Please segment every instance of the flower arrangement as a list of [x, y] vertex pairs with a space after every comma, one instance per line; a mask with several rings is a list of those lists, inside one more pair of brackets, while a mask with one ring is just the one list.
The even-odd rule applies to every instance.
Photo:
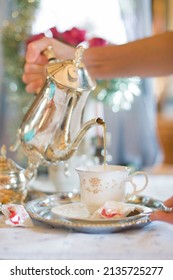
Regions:
[[[89, 47], [102, 46], [107, 45], [108, 43], [107, 41], [99, 37], [95, 37], [88, 39], [87, 38], [87, 34], [86, 30], [75, 28], [77, 27], [73, 27], [72, 29], [64, 31], [65, 32], [59, 32], [56, 27], [53, 27], [48, 30], [49, 36], [50, 36], [67, 44], [74, 46], [76, 46], [82, 42], [84, 42], [84, 41], [88, 43]], [[39, 39], [45, 36], [46, 36], [46, 32], [44, 33], [42, 33], [34, 35], [27, 40], [27, 44], [31, 42]]]

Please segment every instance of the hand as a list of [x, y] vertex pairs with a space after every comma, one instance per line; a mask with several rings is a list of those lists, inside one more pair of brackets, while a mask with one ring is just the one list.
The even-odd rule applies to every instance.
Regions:
[[[173, 210], [170, 212], [159, 211], [161, 210], [157, 211], [156, 211], [151, 214], [150, 217], [152, 221], [161, 221], [166, 222], [172, 224], [173, 224]], [[165, 206], [169, 207], [173, 207], [173, 196], [164, 202]]]
[[50, 44], [53, 48], [53, 50], [57, 58], [62, 59], [70, 59], [74, 58], [74, 56], [75, 48], [65, 44], [59, 41], [52, 38], [49, 38], [45, 37], [43, 38], [38, 40], [30, 43], [27, 48], [26, 55], [26, 62], [24, 68], [24, 72], [22, 78], [24, 83], [26, 83], [26, 90], [28, 93], [32, 93], [37, 92], [41, 89], [46, 79], [46, 66], [48, 62], [47, 58], [42, 53]]

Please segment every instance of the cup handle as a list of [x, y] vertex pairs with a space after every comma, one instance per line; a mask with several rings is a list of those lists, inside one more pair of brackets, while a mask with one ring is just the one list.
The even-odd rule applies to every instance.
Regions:
[[[132, 184], [133, 188], [133, 191], [130, 193], [126, 195], [126, 200], [127, 200], [132, 197], [132, 196], [137, 194], [141, 192], [147, 187], [148, 183], [148, 176], [146, 172], [141, 171], [137, 171], [135, 172], [127, 178], [126, 183], [128, 182]], [[143, 175], [145, 179], [144, 185], [139, 189], [137, 191], [138, 186], [133, 182], [134, 175], [135, 176], [137, 175]]]

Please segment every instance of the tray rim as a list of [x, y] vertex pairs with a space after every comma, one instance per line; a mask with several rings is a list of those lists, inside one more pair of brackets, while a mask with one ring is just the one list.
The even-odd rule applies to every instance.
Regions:
[[[99, 221], [98, 220], [93, 222], [88, 221], [81, 220], [83, 221], [73, 220], [67, 219], [63, 217], [61, 218], [51, 212], [52, 207], [51, 204], [56, 198], [57, 203], [64, 204], [63, 201], [59, 200], [57, 194], [55, 194], [36, 199], [31, 201], [26, 204], [26, 209], [29, 215], [34, 219], [50, 225], [54, 227], [63, 227], [77, 231], [89, 233], [108, 233], [115, 232], [131, 228], [143, 227], [151, 223], [151, 221], [148, 213], [141, 213], [138, 215], [133, 216], [123, 219], [119, 220]], [[37, 211], [33, 210], [37, 207], [41, 207], [41, 210], [45, 210], [44, 214], [48, 214], [52, 217], [50, 219], [46, 218]], [[44, 201], [47, 201], [47, 206], [41, 206], [37, 204], [44, 203]], [[138, 205], [147, 208], [152, 212], [152, 209], [143, 205]], [[74, 203], [72, 200], [71, 202], [69, 197], [69, 203]]]

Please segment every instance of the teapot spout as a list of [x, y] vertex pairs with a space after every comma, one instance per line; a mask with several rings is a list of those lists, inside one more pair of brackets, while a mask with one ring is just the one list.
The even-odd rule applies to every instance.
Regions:
[[99, 118], [95, 118], [88, 121], [84, 124], [78, 133], [76, 137], [66, 148], [66, 149], [56, 151], [50, 148], [47, 149], [46, 154], [46, 158], [47, 162], [49, 162], [55, 164], [60, 161], [65, 161], [72, 157], [73, 155], [77, 150], [79, 145], [83, 139], [87, 131], [91, 128], [96, 125], [100, 125], [105, 126], [105, 123], [103, 119]]

